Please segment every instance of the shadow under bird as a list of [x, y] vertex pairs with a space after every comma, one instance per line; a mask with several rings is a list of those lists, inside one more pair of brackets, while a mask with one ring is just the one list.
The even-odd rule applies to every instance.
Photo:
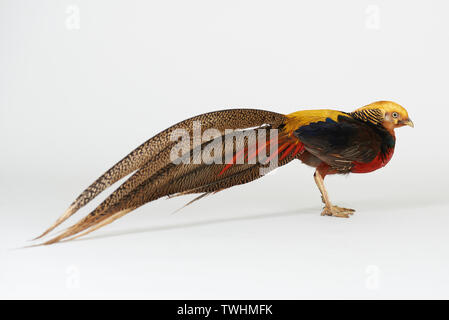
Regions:
[[[129, 178], [91, 212], [77, 223], [42, 244], [50, 244], [83, 236], [108, 224], [150, 201], [166, 196], [174, 196], [190, 194], [201, 194], [194, 201], [210, 194], [258, 179], [264, 174], [261, 170], [265, 168], [265, 174], [272, 169], [268, 162], [276, 156], [277, 161], [276, 166], [282, 166], [295, 159], [315, 168], [314, 178], [321, 194], [324, 205], [322, 215], [348, 218], [355, 210], [336, 206], [331, 203], [324, 185], [324, 177], [331, 174], [365, 173], [374, 171], [385, 166], [393, 155], [396, 139], [394, 129], [404, 126], [414, 126], [405, 109], [397, 103], [386, 101], [378, 101], [350, 112], [331, 110], [304, 110], [285, 115], [269, 111], [253, 109], [232, 109], [206, 113], [180, 122], [156, 135], [138, 147], [106, 172], [81, 193], [61, 217], [37, 239], [45, 236], [110, 186], [128, 174], [133, 173]], [[198, 149], [207, 150], [207, 147], [230, 161], [218, 163], [206, 163], [202, 160], [198, 161]], [[213, 128], [219, 134], [215, 138], [195, 144], [195, 124], [199, 124], [200, 135]], [[224, 146], [229, 134], [241, 133], [243, 137], [240, 144], [236, 143], [230, 148]], [[173, 135], [180, 130], [189, 134], [189, 138], [173, 153], [174, 148], [180, 146], [180, 140], [173, 139]], [[264, 138], [254, 143], [247, 133], [254, 130], [265, 132]], [[260, 157], [269, 147], [272, 152], [264, 161], [254, 161], [256, 157]], [[222, 144], [220, 148], [209, 148], [218, 141]]]

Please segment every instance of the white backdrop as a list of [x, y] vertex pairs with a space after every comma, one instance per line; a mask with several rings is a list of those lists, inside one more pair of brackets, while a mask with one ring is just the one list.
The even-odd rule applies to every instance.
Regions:
[[[0, 298], [413, 298], [448, 298], [449, 241], [447, 139], [449, 51], [447, 14], [449, 7], [447, 1], [217, 1], [213, 0], [169, 1], [26, 1], [0, 0]], [[312, 177], [313, 170], [296, 161], [255, 182], [208, 197], [174, 215], [170, 214], [191, 198], [155, 201], [82, 240], [46, 247], [18, 250], [52, 223], [85, 187], [139, 144], [174, 123], [200, 113], [231, 107], [261, 108], [283, 113], [312, 108], [333, 108], [348, 111], [377, 100], [394, 100], [407, 108], [416, 128], [399, 128], [395, 156], [387, 167], [372, 174], [329, 177], [326, 181], [333, 202], [358, 209], [351, 219], [320, 217], [321, 201]], [[75, 222], [105, 197], [105, 193], [68, 222]]]

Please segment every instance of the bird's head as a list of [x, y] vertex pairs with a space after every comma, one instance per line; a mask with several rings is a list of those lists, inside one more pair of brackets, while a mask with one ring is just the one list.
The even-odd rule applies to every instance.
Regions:
[[396, 128], [406, 126], [415, 127], [412, 121], [409, 117], [407, 110], [400, 105], [394, 102], [388, 101], [378, 101], [365, 106], [356, 110], [351, 114], [356, 115], [364, 120], [383, 125], [387, 130], [392, 131]]

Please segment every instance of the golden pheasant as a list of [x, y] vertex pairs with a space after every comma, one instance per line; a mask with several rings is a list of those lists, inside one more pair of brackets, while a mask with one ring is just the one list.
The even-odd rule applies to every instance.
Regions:
[[314, 178], [321, 193], [324, 206], [322, 216], [349, 217], [355, 210], [332, 205], [324, 186], [324, 176], [331, 174], [365, 173], [376, 170], [386, 165], [393, 155], [396, 140], [394, 129], [406, 125], [414, 127], [406, 110], [398, 104], [390, 101], [379, 101], [357, 109], [350, 113], [332, 110], [304, 110], [285, 115], [268, 111], [252, 109], [232, 109], [207, 113], [183, 121], [159, 133], [141, 145], [112, 167], [81, 193], [64, 214], [36, 240], [46, 235], [115, 182], [133, 172], [131, 176], [89, 214], [78, 222], [44, 244], [50, 244], [65, 239], [73, 239], [91, 232], [112, 222], [146, 203], [165, 196], [173, 196], [197, 193], [201, 195], [190, 203], [206, 195], [258, 179], [266, 173], [295, 159], [316, 168]]

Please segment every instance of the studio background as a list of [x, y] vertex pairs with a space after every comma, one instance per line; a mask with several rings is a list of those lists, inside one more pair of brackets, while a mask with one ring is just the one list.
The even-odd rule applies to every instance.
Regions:
[[[0, 0], [0, 298], [102, 298], [199, 299], [402, 298], [448, 298], [449, 239], [447, 134], [448, 108], [449, 4], [445, 1], [198, 1], [26, 1]], [[395, 156], [385, 168], [370, 174], [327, 177], [326, 182], [333, 203], [358, 209], [351, 219], [321, 217], [321, 200], [313, 179], [313, 170], [296, 160], [260, 180], [212, 195], [172, 215], [174, 211], [192, 199], [188, 197], [153, 202], [79, 241], [28, 249], [19, 249], [49, 226], [92, 181], [141, 143], [174, 123], [204, 112], [233, 107], [259, 108], [284, 113], [305, 109], [331, 108], [349, 111], [377, 100], [393, 100], [407, 108], [416, 128], [398, 128]], [[76, 222], [110, 193], [109, 189], [68, 221]]]

